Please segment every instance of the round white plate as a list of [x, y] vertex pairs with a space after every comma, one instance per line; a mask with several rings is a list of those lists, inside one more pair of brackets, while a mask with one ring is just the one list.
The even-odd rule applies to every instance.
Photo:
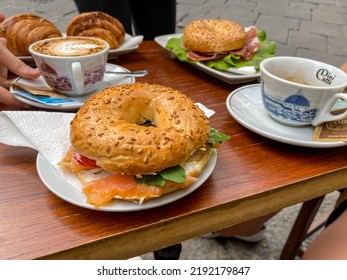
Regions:
[[229, 112], [235, 120], [245, 127], [254, 132], [265, 137], [281, 142], [299, 146], [319, 148], [327, 148], [338, 147], [346, 145], [346, 142], [341, 141], [331, 142], [324, 142], [312, 141], [312, 136], [315, 128], [313, 126], [297, 127], [292, 127], [283, 125], [275, 121], [268, 115], [263, 106], [260, 87], [260, 83], [254, 85], [250, 85], [239, 88], [230, 93], [226, 101], [226, 105]]
[[[80, 97], [72, 97], [70, 98], [81, 102], [79, 103], [68, 103], [59, 105], [53, 104], [52, 105], [48, 104], [40, 103], [35, 101], [16, 94], [18, 92], [24, 91], [22, 90], [15, 90], [11, 85], [10, 91], [14, 96], [17, 99], [22, 102], [30, 105], [35, 107], [47, 109], [62, 110], [74, 110], [80, 108], [83, 104], [93, 93]], [[136, 78], [132, 77], [126, 77], [119, 75], [115, 74], [111, 74], [105, 73], [103, 81], [95, 91], [95, 93], [107, 87], [115, 85], [134, 83]], [[15, 80], [28, 85], [45, 86], [46, 84], [42, 77], [35, 80], [25, 79], [20, 77]], [[120, 66], [112, 64], [107, 63], [106, 67], [106, 71], [118, 71], [129, 72], [129, 70]]]
[[[131, 202], [119, 200], [112, 200], [111, 202], [104, 206], [99, 207], [98, 210], [102, 211], [117, 212], [126, 212], [144, 210], [162, 206], [175, 201], [184, 197], [191, 193], [201, 186], [209, 177], [214, 169], [217, 159], [217, 151], [214, 149], [211, 157], [205, 168], [198, 178], [198, 181], [189, 187], [184, 189], [178, 190], [168, 194], [163, 195], [162, 197], [156, 198], [146, 201], [141, 204], [138, 204]], [[38, 154], [36, 162], [37, 170], [40, 178], [47, 188], [59, 197], [68, 202], [81, 207], [96, 210], [93, 205], [87, 203], [85, 195], [63, 179], [63, 178], [55, 168], [42, 156]]]
[[[190, 64], [193, 66], [212, 76], [230, 84], [244, 83], [247, 82], [258, 79], [260, 77], [260, 73], [240, 75], [231, 73], [224, 71], [220, 71], [206, 66], [205, 64], [201, 63], [197, 63], [195, 64]], [[171, 38], [181, 38], [183, 34], [168, 34], [166, 35], [162, 35], [154, 38], [155, 41], [162, 47], [166, 49], [166, 45], [168, 40]]]
[[[126, 34], [124, 40], [121, 45], [117, 49], [109, 50], [108, 59], [112, 59], [117, 57], [117, 56], [131, 52], [137, 49], [142, 42], [143, 41], [143, 37], [142, 35], [136, 36], [132, 36], [128, 34]], [[17, 57], [27, 64], [31, 64], [35, 63], [31, 55], [29, 56], [19, 56]]]

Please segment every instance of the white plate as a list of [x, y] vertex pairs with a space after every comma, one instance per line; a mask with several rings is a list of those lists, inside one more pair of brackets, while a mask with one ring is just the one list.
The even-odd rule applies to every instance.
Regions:
[[[108, 55], [108, 59], [112, 59], [120, 55], [128, 53], [133, 51], [137, 49], [142, 42], [143, 41], [143, 37], [142, 35], [136, 36], [132, 36], [128, 34], [126, 34], [124, 40], [120, 46], [120, 47], [116, 49], [110, 50]], [[25, 63], [30, 64], [34, 63], [32, 56], [18, 56], [18, 58], [25, 62]]]
[[260, 87], [260, 83], [239, 88], [230, 93], [226, 101], [226, 105], [229, 112], [240, 124], [254, 132], [265, 137], [281, 142], [299, 146], [319, 148], [328, 148], [344, 146], [346, 143], [342, 141], [330, 142], [324, 142], [312, 141], [312, 136], [315, 128], [313, 126], [297, 127], [292, 127], [283, 125], [275, 121], [268, 115], [263, 106]]
[[[191, 65], [211, 75], [212, 76], [230, 84], [244, 83], [247, 82], [258, 79], [260, 76], [259, 72], [252, 74], [241, 75], [225, 72], [227, 71], [221, 71], [208, 67], [202, 63], [198, 62], [200, 63], [192, 64]], [[181, 38], [183, 34], [166, 34], [168, 35], [164, 35], [156, 37], [154, 39], [160, 46], [166, 49], [166, 45], [168, 40], [171, 38]]]
[[[111, 202], [104, 206], [99, 207], [98, 210], [102, 211], [117, 212], [126, 212], [144, 210], [162, 206], [175, 201], [184, 197], [191, 193], [201, 186], [209, 177], [214, 169], [217, 159], [217, 151], [213, 149], [212, 155], [204, 170], [199, 176], [197, 182], [187, 188], [175, 191], [158, 198], [156, 198], [146, 201], [141, 204], [137, 204], [132, 202], [117, 200], [112, 200]], [[36, 162], [37, 170], [40, 178], [49, 190], [59, 197], [68, 202], [81, 207], [96, 210], [93, 205], [87, 203], [85, 195], [63, 179], [55, 168], [42, 156], [38, 154]]]
[[[73, 97], [71, 98], [78, 101], [81, 103], [68, 103], [60, 105], [56, 105], [52, 104], [52, 105], [40, 103], [33, 100], [28, 99], [22, 96], [17, 95], [18, 92], [23, 92], [23, 90], [15, 90], [11, 85], [10, 91], [14, 96], [17, 99], [22, 102], [30, 105], [35, 107], [47, 109], [62, 110], [74, 110], [80, 108], [83, 104], [93, 93], [86, 95], [82, 97]], [[119, 75], [113, 74], [109, 74], [105, 73], [103, 81], [95, 91], [96, 92], [101, 90], [109, 86], [121, 84], [127, 84], [136, 82], [134, 77], [126, 77]], [[42, 86], [46, 85], [42, 77], [35, 80], [24, 79], [19, 77], [15, 80], [29, 85], [33, 85]], [[129, 70], [120, 66], [112, 64], [106, 63], [106, 71], [120, 71], [129, 72]]]

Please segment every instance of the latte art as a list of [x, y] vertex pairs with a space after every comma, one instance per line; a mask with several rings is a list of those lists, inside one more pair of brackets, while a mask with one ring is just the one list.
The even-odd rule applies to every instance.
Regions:
[[51, 44], [50, 48], [49, 49], [49, 53], [54, 54], [60, 56], [76, 56], [89, 54], [95, 52], [102, 50], [103, 49], [99, 46], [95, 44], [86, 43], [82, 42], [71, 41], [67, 41], [65, 42], [56, 42], [55, 44]]
[[80, 56], [87, 55], [99, 52], [105, 49], [106, 44], [101, 41], [95, 39], [89, 38], [59, 38], [43, 42], [37, 44], [33, 46], [33, 50], [40, 53], [48, 55], [57, 56], [66, 56], [64, 57], [73, 56]]

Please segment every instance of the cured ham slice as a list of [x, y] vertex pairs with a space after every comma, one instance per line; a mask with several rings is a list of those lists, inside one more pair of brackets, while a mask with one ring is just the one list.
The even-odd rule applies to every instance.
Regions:
[[255, 26], [251, 26], [246, 29], [246, 44], [243, 48], [232, 52], [232, 53], [236, 55], [241, 56], [246, 60], [249, 60], [253, 55], [261, 46], [261, 44], [257, 35], [257, 29]]
[[194, 61], [202, 61], [213, 60], [220, 59], [226, 55], [224, 52], [224, 54], [216, 53], [203, 53], [195, 51], [189, 51], [187, 55], [188, 58]]

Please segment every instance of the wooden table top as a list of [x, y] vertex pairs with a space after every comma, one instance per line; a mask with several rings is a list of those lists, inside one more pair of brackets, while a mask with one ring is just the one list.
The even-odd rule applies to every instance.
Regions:
[[[167, 51], [152, 41], [144, 41], [138, 50], [121, 56], [111, 62], [132, 70], [147, 69], [150, 73], [145, 77], [136, 79], [140, 82], [157, 83], [177, 89], [217, 112], [210, 120], [211, 126], [233, 137], [219, 147], [217, 163], [212, 174], [206, 182], [191, 194], [173, 203], [149, 210], [119, 213], [90, 210], [73, 205], [52, 194], [39, 179], [36, 169], [37, 152], [28, 148], [0, 145], [0, 259], [116, 259], [127, 258], [145, 253], [180, 242], [199, 235], [269, 213], [297, 203], [311, 199], [342, 188], [347, 180], [347, 164], [346, 159], [347, 147], [321, 149], [299, 147], [281, 143], [260, 136], [248, 130], [235, 121], [228, 112], [225, 103], [229, 92], [245, 84], [232, 85], [218, 80], [189, 65], [178, 61]], [[14, 109], [0, 104], [1, 111]]]

